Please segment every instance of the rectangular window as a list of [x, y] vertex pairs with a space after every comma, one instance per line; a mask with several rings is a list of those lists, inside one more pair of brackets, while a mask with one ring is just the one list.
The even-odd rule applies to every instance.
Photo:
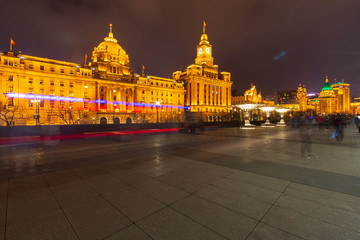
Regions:
[[55, 71], [54, 67], [50, 67], [50, 71], [53, 72]]
[[60, 86], [63, 87], [64, 87], [64, 83], [60, 83]]
[[13, 81], [13, 75], [9, 75], [8, 79], [9, 81]]
[[14, 98], [10, 97], [8, 99], [8, 106], [12, 106], [10, 107], [14, 106], [13, 99]]
[[73, 74], [74, 73], [73, 70], [70, 70], [70, 74]]
[[44, 66], [42, 65], [40, 65], [40, 70], [44, 71], [42, 70], [44, 70]]
[[61, 69], [60, 72], [63, 73], [64, 73], [64, 69]]
[[33, 64], [29, 64], [29, 69], [33, 69]]
[[50, 85], [53, 86], [55, 85], [54, 82], [51, 82]]

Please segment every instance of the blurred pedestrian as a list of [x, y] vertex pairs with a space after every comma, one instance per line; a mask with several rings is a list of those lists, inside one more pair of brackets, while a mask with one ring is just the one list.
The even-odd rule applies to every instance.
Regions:
[[312, 150], [312, 146], [313, 124], [311, 117], [307, 116], [302, 118], [301, 123], [300, 125], [299, 123], [299, 131], [301, 138], [301, 156], [310, 159], [313, 155]]
[[335, 115], [333, 119], [334, 132], [330, 138], [330, 140], [333, 140], [335, 137], [338, 141], [342, 141], [342, 140], [344, 136], [343, 125], [344, 127], [343, 120], [340, 116], [336, 115]]

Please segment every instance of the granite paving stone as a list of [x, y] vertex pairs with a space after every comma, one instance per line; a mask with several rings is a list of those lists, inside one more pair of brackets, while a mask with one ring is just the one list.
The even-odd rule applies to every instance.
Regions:
[[243, 182], [237, 181], [230, 179], [226, 178], [218, 181], [214, 184], [215, 186], [242, 194], [268, 203], [274, 203], [279, 196], [280, 196], [280, 192], [278, 192], [261, 187], [257, 187], [256, 185], [248, 184]]
[[337, 207], [331, 207], [324, 205], [326, 204], [319, 203], [306, 199], [299, 198], [287, 195], [282, 195], [275, 204], [275, 205], [280, 207], [290, 209], [296, 212], [322, 220], [322, 221], [334, 224], [338, 226], [360, 232], [360, 214], [355, 212], [345, 211]]
[[150, 179], [152, 180], [135, 184], [134, 183], [134, 187], [154, 198], [164, 203], [165, 204], [170, 204], [186, 196], [188, 193], [181, 190], [168, 185], [154, 179]]
[[282, 230], [288, 232], [305, 239], [321, 239], [336, 240], [341, 239], [354, 240], [360, 238], [360, 232], [352, 231], [320, 220], [315, 218], [303, 215], [291, 210], [278, 207], [274, 206], [266, 215], [262, 220], [262, 222]]
[[77, 181], [77, 182], [59, 185], [55, 186], [51, 188], [56, 198], [60, 203], [62, 205], [71, 205], [78, 201], [79, 201], [92, 197], [99, 195], [96, 191], [82, 181]]
[[247, 239], [248, 240], [295, 240], [299, 240], [303, 238], [301, 238], [296, 236], [268, 225], [260, 222], [253, 231]]
[[255, 226], [257, 222], [250, 218], [233, 211], [214, 203], [209, 201], [192, 195], [181, 200], [171, 205], [171, 207], [209, 228], [223, 236], [230, 239], [244, 239], [251, 231]]
[[324, 198], [332, 199], [336, 199], [350, 202], [359, 204], [360, 202], [360, 197], [333, 191], [321, 188], [306, 185], [295, 183], [290, 183], [289, 188], [290, 189], [294, 189], [299, 190], [317, 195]]
[[204, 198], [221, 205], [231, 209], [239, 213], [241, 213], [254, 219], [259, 220], [261, 219], [271, 206], [271, 204], [249, 197], [240, 193], [236, 193], [225, 189], [217, 188], [219, 187], [210, 186], [196, 193], [197, 196]]
[[84, 179], [85, 180], [83, 181], [96, 191], [101, 194], [104, 194], [109, 193], [115, 191], [122, 191], [122, 190], [127, 188], [129, 185], [124, 182], [121, 181], [117, 178], [112, 175], [107, 174]]
[[137, 225], [150, 235], [153, 239], [166, 240], [170, 239], [174, 240], [189, 239], [205, 239], [209, 240], [222, 239], [227, 239], [221, 236], [187, 217], [169, 208], [166, 208], [138, 222], [137, 221]]
[[201, 171], [188, 167], [181, 170], [175, 172], [186, 177], [189, 177], [195, 180], [203, 182], [210, 184], [212, 184], [221, 179], [225, 177], [223, 176], [221, 176], [207, 172], [203, 171]]
[[43, 213], [39, 216], [36, 216], [36, 219], [28, 219], [19, 218], [16, 223], [8, 224], [6, 230], [6, 239], [70, 239], [78, 239], [76, 235], [71, 226], [60, 209], [54, 211]]
[[[360, 214], [360, 202], [352, 201], [350, 200], [357, 200], [352, 196], [340, 196], [335, 191], [333, 195], [329, 193], [324, 195], [321, 193], [326, 190], [321, 189], [312, 191], [301, 190], [297, 188], [289, 187], [283, 194], [283, 196], [292, 196], [297, 198], [309, 200], [326, 207], [355, 213]], [[302, 188], [304, 189], [308, 189], [313, 187]]]
[[275, 191], [282, 192], [286, 187], [289, 183], [288, 181], [278, 179], [258, 174], [256, 174], [239, 170], [234, 170], [233, 174], [229, 175], [227, 178], [233, 179], [239, 181], [240, 181], [251, 184], [261, 187], [270, 189]]
[[[6, 223], [6, 215], [8, 199], [8, 181], [3, 181], [5, 182], [0, 182], [0, 228], [3, 227], [5, 227]], [[0, 236], [2, 236], [1, 234]]]
[[115, 233], [104, 239], [105, 240], [146, 240], [150, 240], [153, 239], [149, 236], [137, 226], [134, 224], [132, 224], [132, 225], [122, 230]]
[[19, 192], [21, 193], [14, 193], [10, 194], [8, 206], [7, 211], [7, 220], [8, 224], [15, 223], [21, 219], [26, 219], [30, 221], [38, 218], [48, 213], [60, 208], [60, 207], [53, 195], [50, 189], [41, 189], [34, 191], [29, 191], [25, 193]]
[[122, 191], [114, 191], [110, 193], [104, 195], [105, 200], [106, 199], [119, 209], [124, 214], [133, 221], [137, 221], [165, 207], [164, 204], [154, 199], [132, 187], [128, 187]]
[[33, 191], [35, 190], [48, 188], [48, 184], [47, 184], [42, 175], [33, 175], [35, 176], [31, 176], [20, 178], [16, 178], [10, 179], [9, 187], [10, 187], [9, 191], [12, 192], [20, 192]]
[[74, 171], [68, 170], [64, 170], [62, 171], [48, 172], [43, 174], [47, 182], [50, 186], [54, 186], [64, 184], [75, 182], [80, 180], [80, 178]]
[[189, 178], [177, 173], [171, 173], [157, 177], [157, 180], [170, 185], [174, 187], [190, 193], [193, 193], [207, 186], [210, 186], [207, 183], [195, 180], [196, 179]]
[[99, 196], [94, 196], [77, 202], [71, 205], [62, 206], [64, 211], [70, 222], [72, 224], [80, 239], [99, 239], [104, 238], [117, 231], [130, 225], [131, 221], [126, 217], [117, 209], [112, 205], [104, 199]]

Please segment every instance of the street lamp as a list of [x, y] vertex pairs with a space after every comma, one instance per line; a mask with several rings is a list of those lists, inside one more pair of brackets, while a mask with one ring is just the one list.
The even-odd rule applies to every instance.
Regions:
[[36, 125], [39, 125], [39, 117], [40, 119], [39, 110], [39, 104], [40, 100], [38, 99], [33, 99], [29, 101], [31, 101], [31, 102], [36, 104], [36, 113], [34, 117], [36, 120]]
[[159, 114], [158, 110], [159, 106], [159, 102], [157, 99], [156, 103], [157, 115], [157, 122], [155, 123], [159, 123]]
[[264, 112], [266, 113], [266, 120], [265, 124], [262, 124], [262, 127], [274, 127], [275, 125], [270, 123], [270, 112], [274, 111], [275, 109], [275, 107], [272, 107], [267, 106], [259, 108]]
[[283, 118], [285, 113], [288, 111], [290, 111], [290, 109], [283, 108], [279, 108], [275, 110], [280, 113], [280, 118], [281, 118], [279, 123], [277, 123], [277, 126], [286, 126], [285, 121], [284, 123], [284, 118]]

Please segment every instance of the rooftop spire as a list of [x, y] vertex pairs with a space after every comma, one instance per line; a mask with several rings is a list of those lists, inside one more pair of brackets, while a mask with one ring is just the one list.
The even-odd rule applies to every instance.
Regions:
[[328, 83], [328, 76], [326, 76], [326, 81], [324, 82]]
[[205, 20], [203, 20], [203, 34], [205, 34], [205, 30], [206, 24]]
[[109, 37], [113, 38], [112, 28], [112, 24], [111, 23], [109, 24], [110, 28]]

